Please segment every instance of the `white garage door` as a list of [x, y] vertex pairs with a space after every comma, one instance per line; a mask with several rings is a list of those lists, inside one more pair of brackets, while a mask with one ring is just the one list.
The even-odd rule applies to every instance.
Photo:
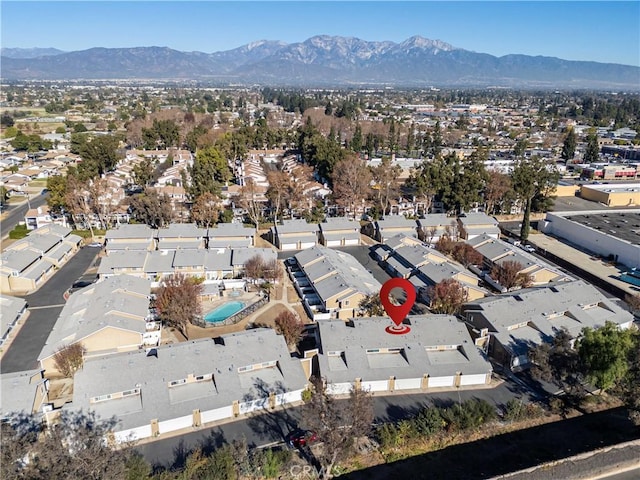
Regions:
[[193, 419], [192, 415], [189, 415], [165, 421], [159, 422], [159, 426], [158, 424], [160, 434], [166, 433], [185, 428], [191, 427], [193, 424]]
[[305, 249], [310, 248], [316, 245], [316, 242], [302, 242], [301, 245], [301, 249]]
[[228, 406], [220, 408], [203, 412], [201, 412], [201, 419], [202, 423], [207, 423], [215, 421], [234, 417], [233, 416], [233, 411], [232, 406]]
[[380, 381], [367, 381], [369, 382], [363, 381], [361, 384], [361, 389], [372, 392], [387, 391], [388, 389], [388, 380], [382, 380]]
[[486, 383], [487, 376], [488, 375], [484, 374], [464, 375], [464, 373], [461, 377], [460, 385], [481, 385]]
[[395, 390], [419, 389], [420, 389], [421, 385], [421, 378], [413, 378], [409, 379], [395, 379]]
[[325, 246], [330, 247], [336, 247], [341, 246], [341, 241], [339, 240], [332, 240], [325, 242], [328, 244]]
[[429, 377], [428, 384], [428, 388], [435, 387], [439, 387], [454, 386], [454, 376], [446, 376], [444, 377]]
[[333, 395], [342, 394], [346, 394], [350, 393], [352, 385], [351, 383], [328, 383], [326, 389], [328, 393]]
[[360, 243], [359, 239], [349, 239], [345, 240], [345, 245], [359, 245]]
[[124, 443], [151, 437], [151, 428], [150, 424], [145, 426], [139, 427], [119, 432], [115, 432], [114, 436], [117, 443]]
[[297, 244], [295, 243], [283, 243], [281, 247], [281, 250], [286, 251], [293, 250], [297, 250]]

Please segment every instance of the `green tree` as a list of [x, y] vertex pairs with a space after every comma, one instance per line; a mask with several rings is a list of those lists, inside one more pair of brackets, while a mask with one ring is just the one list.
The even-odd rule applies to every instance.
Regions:
[[174, 120], [162, 120], [154, 119], [151, 128], [142, 128], [142, 136], [145, 148], [150, 149], [154, 149], [158, 148], [165, 149], [173, 146], [177, 146], [180, 138], [179, 129]]
[[517, 140], [516, 144], [514, 145], [514, 149], [513, 151], [515, 156], [519, 158], [523, 157], [526, 150], [528, 146], [528, 141], [526, 138], [522, 138]]
[[230, 180], [232, 175], [227, 162], [218, 148], [213, 146], [202, 149], [198, 152], [192, 166], [188, 168], [190, 179], [187, 190], [192, 199], [194, 199], [207, 192], [218, 196], [221, 190], [221, 185]]
[[353, 136], [351, 140], [350, 147], [354, 152], [358, 153], [362, 150], [363, 146], [363, 140], [362, 129], [359, 123], [357, 123], [355, 129]]
[[520, 232], [520, 236], [523, 241], [528, 238], [530, 227], [530, 216], [532, 209], [532, 202], [536, 196], [541, 196], [545, 198], [549, 198], [560, 177], [560, 175], [554, 164], [545, 161], [537, 156], [534, 156], [530, 159], [522, 159], [517, 160], [512, 173], [513, 189], [524, 204], [524, 211], [522, 225]]
[[576, 136], [574, 129], [570, 127], [564, 139], [562, 149], [561, 158], [568, 162], [574, 159], [577, 141]]
[[584, 156], [584, 163], [596, 163], [599, 159], [599, 148], [598, 144], [597, 135], [595, 132], [590, 132], [587, 138], [587, 145], [586, 150]]
[[142, 187], [147, 187], [153, 177], [154, 169], [153, 163], [151, 159], [145, 158], [140, 162], [133, 166], [132, 175], [134, 183]]
[[49, 192], [47, 199], [47, 203], [52, 213], [61, 213], [63, 209], [68, 210], [66, 202], [67, 178], [66, 176], [58, 175], [47, 177], [47, 188]]
[[114, 168], [118, 160], [118, 155], [117, 150], [119, 142], [117, 137], [110, 135], [105, 135], [94, 137], [87, 140], [80, 148], [79, 153], [83, 160], [78, 169], [82, 178], [92, 178], [100, 176]]
[[633, 338], [634, 334], [630, 329], [622, 330], [615, 323], [607, 322], [604, 327], [597, 329], [588, 328], [583, 329], [581, 338], [579, 338], [576, 346], [581, 367], [588, 381], [601, 390], [606, 391], [622, 380], [628, 372], [629, 366], [628, 359], [635, 343]]
[[2, 137], [5, 138], [14, 138], [17, 134], [19, 130], [14, 125], [10, 127], [5, 128], [7, 129], [3, 129], [3, 133]]
[[153, 188], [147, 188], [143, 193], [134, 195], [129, 201], [132, 213], [132, 217], [137, 221], [144, 223], [154, 228], [158, 228], [170, 223], [173, 217], [172, 203], [169, 197], [165, 194], [161, 195]]
[[9, 197], [7, 188], [4, 186], [0, 186], [0, 205], [4, 206], [6, 203]]
[[360, 302], [359, 305], [359, 310], [363, 316], [371, 317], [376, 316], [381, 316], [385, 315], [385, 310], [381, 302], [379, 293], [376, 293], [365, 296]]

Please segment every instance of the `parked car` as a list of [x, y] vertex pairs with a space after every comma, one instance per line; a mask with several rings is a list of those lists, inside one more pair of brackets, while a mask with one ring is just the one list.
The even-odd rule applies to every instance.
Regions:
[[102, 243], [98, 242], [94, 242], [87, 245], [90, 247], [95, 248], [102, 248]]
[[522, 248], [526, 251], [530, 253], [534, 253], [536, 251], [535, 247], [534, 247], [530, 245], [524, 245]]
[[285, 440], [290, 447], [297, 448], [303, 447], [317, 441], [317, 434], [312, 431], [299, 429], [289, 433], [286, 437]]

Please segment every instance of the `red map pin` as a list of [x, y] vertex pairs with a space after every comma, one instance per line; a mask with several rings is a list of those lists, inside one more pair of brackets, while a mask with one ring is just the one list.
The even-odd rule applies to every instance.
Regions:
[[[401, 278], [393, 278], [384, 283], [380, 291], [380, 297], [382, 305], [395, 324], [395, 326], [390, 326], [385, 329], [389, 334], [407, 334], [410, 330], [410, 326], [401, 324], [414, 305], [416, 298], [416, 293], [415, 288], [412, 283], [405, 279]], [[401, 305], [395, 305], [390, 302], [389, 295], [394, 288], [401, 288], [405, 293], [406, 297], [405, 302]]]

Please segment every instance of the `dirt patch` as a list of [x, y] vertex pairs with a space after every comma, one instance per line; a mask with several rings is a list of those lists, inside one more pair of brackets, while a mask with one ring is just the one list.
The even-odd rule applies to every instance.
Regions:
[[304, 323], [313, 323], [311, 318], [309, 317], [307, 312], [302, 305], [298, 304], [297, 305], [293, 305], [292, 308], [298, 315], [303, 322]]
[[275, 318], [281, 313], [289, 310], [285, 305], [281, 304], [274, 304], [262, 313], [258, 315], [254, 320], [254, 324], [258, 324], [262, 326], [267, 326], [271, 328], [275, 328]]
[[50, 379], [49, 388], [49, 402], [53, 403], [56, 408], [60, 407], [65, 404], [72, 401], [73, 393], [73, 380], [68, 378], [56, 378]]
[[289, 286], [287, 286], [287, 301], [290, 303], [295, 303], [299, 301], [300, 301], [300, 297], [298, 296], [297, 292], [293, 287]]

